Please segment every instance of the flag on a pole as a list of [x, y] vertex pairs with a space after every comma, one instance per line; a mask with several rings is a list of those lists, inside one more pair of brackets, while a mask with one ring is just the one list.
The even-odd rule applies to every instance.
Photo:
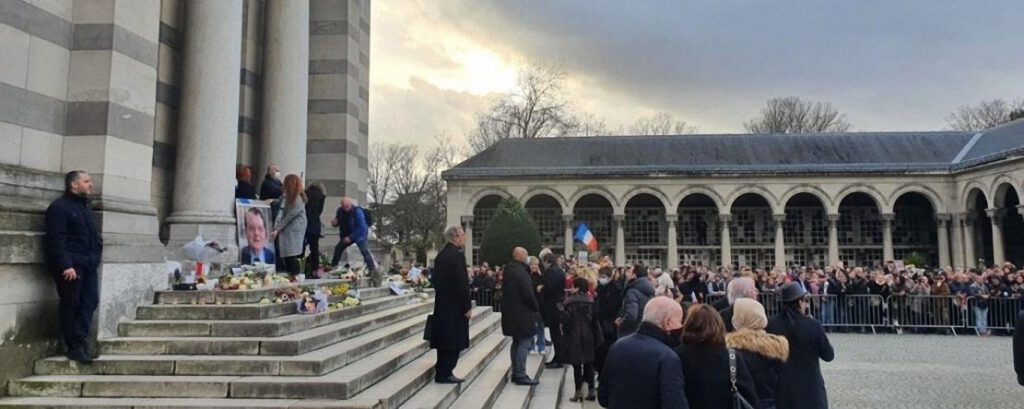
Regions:
[[575, 236], [575, 240], [582, 243], [587, 247], [590, 252], [594, 252], [598, 250], [598, 243], [595, 236], [591, 232], [588, 227], [585, 223], [581, 223], [576, 232]]

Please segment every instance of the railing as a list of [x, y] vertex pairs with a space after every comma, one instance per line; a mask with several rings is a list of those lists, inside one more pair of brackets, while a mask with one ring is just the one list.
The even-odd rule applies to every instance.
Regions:
[[470, 288], [472, 301], [475, 301], [477, 306], [491, 306], [494, 312], [500, 312], [500, 297], [500, 291], [482, 288]]

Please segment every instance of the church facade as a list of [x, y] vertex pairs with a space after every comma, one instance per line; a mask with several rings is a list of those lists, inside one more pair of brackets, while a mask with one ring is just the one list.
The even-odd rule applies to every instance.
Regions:
[[745, 265], [762, 268], [837, 264], [870, 267], [889, 260], [919, 259], [929, 266], [952, 266], [960, 268], [1011, 261], [1018, 265], [1024, 262], [1024, 221], [1021, 209], [1024, 174], [1024, 121], [1020, 120], [979, 132], [881, 132], [834, 134], [637, 136], [505, 140], [445, 172], [448, 188], [448, 225], [463, 225], [470, 237], [466, 259], [475, 262], [483, 232], [501, 197], [517, 197], [537, 224], [544, 245], [573, 254], [582, 247], [572, 242], [575, 229], [584, 222], [598, 240], [599, 250], [613, 256], [617, 264], [643, 262], [648, 265], [673, 268], [683, 265]]

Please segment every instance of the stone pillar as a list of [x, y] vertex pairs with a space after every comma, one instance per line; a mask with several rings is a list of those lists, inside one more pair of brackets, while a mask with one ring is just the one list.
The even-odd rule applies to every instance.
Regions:
[[473, 224], [474, 216], [462, 216], [461, 220], [466, 237], [464, 250], [464, 254], [466, 258], [466, 264], [472, 266], [473, 264]]
[[574, 236], [572, 227], [572, 223], [574, 219], [573, 214], [563, 214], [562, 218], [565, 225], [565, 234], [564, 238], [565, 248], [565, 255], [567, 259], [573, 257], [574, 243]]
[[894, 214], [882, 214], [881, 217], [882, 222], [883, 256], [883, 262], [894, 261], [894, 257], [892, 233], [892, 225], [894, 218]]
[[775, 223], [775, 240], [774, 245], [775, 263], [775, 267], [781, 269], [785, 270], [786, 265], [785, 240], [784, 223], [786, 219], [786, 214], [776, 214], [772, 216]]
[[1002, 209], [987, 209], [986, 213], [990, 219], [992, 227], [993, 264], [998, 266], [1005, 262], [1002, 226], [1002, 221], [1006, 211]]
[[678, 216], [674, 214], [669, 214], [665, 216], [668, 224], [667, 231], [667, 241], [668, 245], [667, 252], [667, 268], [670, 270], [679, 267], [678, 242], [677, 231], [677, 224]]
[[308, 0], [295, 1], [289, 0], [267, 0], [265, 8], [265, 51], [263, 70], [260, 154], [260, 173], [264, 172], [268, 163], [278, 164], [283, 174], [293, 173], [304, 177], [306, 169], [307, 113], [309, 81], [309, 61], [310, 5]]
[[730, 231], [729, 226], [732, 216], [731, 214], [720, 214], [719, 217], [721, 232], [721, 252], [722, 266], [731, 265], [732, 260]]
[[240, 85], [242, 0], [207, 0], [186, 3], [186, 29], [184, 50], [178, 149], [176, 160], [175, 186], [171, 214], [166, 220], [169, 225], [169, 248], [173, 249], [201, 234], [205, 239], [234, 244], [224, 258], [234, 260], [237, 256], [237, 243], [233, 202], [234, 170], [237, 154], [239, 99]]
[[955, 269], [960, 269], [964, 268], [968, 265], [965, 261], [964, 240], [962, 228], [961, 224], [962, 220], [962, 215], [959, 213], [955, 213], [951, 215], [950, 226], [952, 262]]
[[964, 247], [965, 267], [971, 268], [978, 266], [975, 250], [976, 237], [974, 228], [976, 220], [976, 215], [968, 212], [963, 219], [964, 227]]
[[838, 235], [838, 227], [837, 225], [840, 218], [840, 214], [827, 214], [828, 222], [828, 249], [829, 265], [836, 265], [840, 262]]
[[936, 214], [938, 244], [939, 266], [941, 269], [951, 265], [949, 239], [948, 225], [950, 218], [950, 214]]
[[625, 214], [617, 214], [613, 216], [616, 231], [615, 258], [615, 263], [619, 266], [625, 265], [626, 261], [625, 252], [624, 225]]

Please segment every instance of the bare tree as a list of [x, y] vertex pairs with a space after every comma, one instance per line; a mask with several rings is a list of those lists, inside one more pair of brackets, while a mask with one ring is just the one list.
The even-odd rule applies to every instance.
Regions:
[[564, 85], [567, 74], [559, 67], [547, 65], [529, 65], [520, 69], [516, 91], [500, 96], [488, 113], [479, 115], [477, 127], [469, 135], [469, 143], [473, 153], [477, 153], [504, 139], [513, 138], [531, 138], [560, 136], [571, 134], [577, 123], [572, 114], [570, 104], [566, 101]]
[[636, 135], [672, 135], [693, 134], [698, 132], [698, 128], [690, 125], [684, 120], [675, 118], [671, 113], [663, 112], [651, 116], [639, 118], [630, 125], [627, 129], [627, 134]]
[[572, 136], [581, 136], [585, 137], [594, 136], [604, 136], [611, 135], [612, 133], [603, 120], [599, 119], [594, 115], [585, 111], [574, 118], [574, 125], [571, 131], [567, 132]]
[[962, 106], [956, 111], [950, 114], [946, 118], [947, 127], [952, 130], [965, 131], [978, 131], [993, 127], [1020, 117], [1024, 117], [1024, 99], [1010, 103], [1002, 99], [983, 100], [976, 105], [968, 105]]
[[846, 120], [845, 114], [841, 114], [830, 103], [804, 101], [796, 97], [787, 97], [783, 98], [775, 98], [768, 100], [760, 115], [746, 122], [744, 126], [749, 133], [802, 133], [825, 132], [847, 132], [851, 126]]

